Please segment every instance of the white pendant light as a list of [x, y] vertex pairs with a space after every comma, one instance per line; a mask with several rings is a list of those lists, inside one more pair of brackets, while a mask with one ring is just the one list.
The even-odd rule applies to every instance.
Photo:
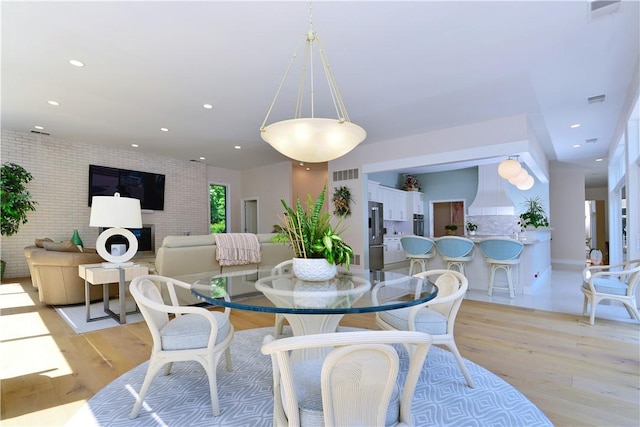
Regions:
[[522, 168], [521, 169], [520, 171], [515, 177], [508, 179], [509, 183], [516, 186], [522, 183], [526, 180], [529, 175], [526, 169]]
[[534, 184], [534, 179], [532, 176], [528, 175], [527, 176], [522, 183], [516, 185], [516, 187], [520, 190], [528, 190], [532, 188]]
[[[297, 161], [314, 163], [330, 161], [346, 154], [363, 141], [366, 137], [366, 131], [361, 127], [351, 122], [347, 113], [323, 48], [318, 37], [313, 28], [312, 17], [310, 12], [310, 26], [304, 37], [306, 47], [302, 69], [302, 73], [299, 84], [294, 118], [266, 125], [290, 69], [297, 56], [297, 51], [293, 55], [267, 114], [260, 128], [261, 138], [282, 154]], [[314, 88], [313, 48], [316, 43], [329, 88], [330, 96], [335, 108], [337, 118], [315, 118]], [[302, 118], [302, 102], [305, 89], [305, 82], [309, 82], [310, 88], [310, 117]], [[307, 70], [310, 74], [310, 79], [304, 79]]]
[[514, 159], [509, 158], [509, 159], [503, 161], [499, 164], [498, 169], [498, 173], [500, 177], [507, 180], [513, 178], [521, 172], [522, 167], [518, 161]]

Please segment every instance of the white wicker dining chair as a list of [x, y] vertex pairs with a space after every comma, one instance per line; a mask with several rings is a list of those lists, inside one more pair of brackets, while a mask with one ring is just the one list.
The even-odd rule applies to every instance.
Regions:
[[[130, 291], [141, 311], [153, 338], [153, 346], [145, 379], [129, 417], [136, 418], [153, 379], [159, 370], [166, 365], [164, 375], [169, 375], [173, 362], [194, 360], [202, 365], [209, 379], [212, 413], [216, 416], [220, 414], [220, 410], [217, 390], [216, 369], [221, 356], [225, 354], [227, 370], [231, 370], [230, 345], [235, 330], [229, 320], [230, 308], [220, 311], [210, 311], [202, 307], [180, 306], [175, 291], [176, 286], [189, 289], [190, 285], [175, 279], [154, 275], [146, 275], [135, 278], [130, 285]], [[171, 301], [170, 306], [164, 303], [159, 286], [166, 287]], [[175, 314], [175, 318], [170, 319], [169, 314]]]
[[[455, 357], [469, 387], [474, 387], [473, 382], [456, 345], [454, 337], [454, 328], [456, 317], [465, 294], [468, 288], [468, 280], [464, 275], [457, 271], [452, 270], [438, 269], [415, 274], [414, 276], [434, 282], [438, 289], [437, 297], [427, 302], [409, 307], [376, 313], [376, 323], [381, 329], [417, 331], [427, 333], [432, 336], [433, 344], [445, 346]], [[372, 299], [377, 303], [377, 295], [384, 283], [380, 282], [372, 291]], [[417, 286], [422, 286], [421, 282], [417, 281]], [[419, 289], [416, 289], [416, 295], [420, 294]]]
[[[265, 337], [262, 347], [262, 352], [272, 357], [274, 389], [274, 426], [367, 426], [412, 425], [411, 406], [416, 385], [431, 343], [431, 337], [425, 333], [398, 331], [355, 331], [308, 335], [277, 339], [270, 336]], [[409, 369], [403, 385], [398, 385], [399, 356], [392, 344], [410, 345], [415, 348], [410, 359]], [[296, 350], [323, 347], [333, 348], [324, 359], [314, 359], [291, 363], [290, 352]]]
[[634, 318], [640, 322], [640, 314], [636, 306], [636, 290], [640, 282], [640, 259], [636, 259], [613, 265], [603, 265], [587, 267], [583, 271], [583, 283], [581, 287], [584, 296], [583, 305], [583, 315], [586, 315], [588, 309], [590, 304], [590, 324], [594, 326], [596, 306], [599, 302], [606, 299], [618, 301], [622, 303], [628, 312], [630, 317]]

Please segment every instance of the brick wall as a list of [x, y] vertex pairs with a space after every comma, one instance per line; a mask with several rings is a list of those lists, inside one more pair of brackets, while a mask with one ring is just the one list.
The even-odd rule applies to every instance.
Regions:
[[28, 214], [28, 223], [21, 226], [17, 234], [9, 237], [1, 236], [0, 257], [8, 263], [4, 278], [23, 277], [30, 275], [22, 252], [24, 247], [32, 244], [36, 238], [48, 237], [56, 241], [69, 240], [76, 228], [86, 247], [94, 247], [98, 234], [98, 229], [89, 227], [90, 209], [88, 205], [88, 165], [92, 164], [166, 174], [165, 210], [143, 215], [143, 224], [155, 224], [156, 248], [160, 246], [165, 235], [183, 234], [187, 229], [193, 234], [207, 234], [209, 220], [208, 183], [206, 165], [195, 162], [188, 162], [146, 154], [132, 149], [119, 149], [107, 148], [84, 143], [75, 143], [59, 140], [46, 136], [2, 130], [1, 139], [0, 161], [18, 163], [33, 175], [35, 179], [27, 186], [34, 200], [38, 202], [37, 210]]

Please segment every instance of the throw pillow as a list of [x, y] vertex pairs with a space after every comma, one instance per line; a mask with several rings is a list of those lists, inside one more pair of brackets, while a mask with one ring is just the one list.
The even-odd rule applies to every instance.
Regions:
[[44, 248], [44, 243], [47, 242], [53, 242], [53, 240], [49, 238], [44, 238], [42, 239], [37, 239], [35, 240], [35, 244], [37, 247]]
[[44, 248], [48, 251], [71, 252], [80, 252], [79, 248], [74, 244], [70, 240], [65, 242], [44, 242]]

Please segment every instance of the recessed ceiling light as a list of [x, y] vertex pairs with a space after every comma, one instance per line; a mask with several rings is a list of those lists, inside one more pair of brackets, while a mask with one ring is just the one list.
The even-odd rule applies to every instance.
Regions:
[[166, 128], [163, 127], [159, 129], [163, 132], [168, 132], [169, 130], [170, 129]]
[[137, 144], [131, 144], [132, 147], [137, 148], [140, 146]]
[[581, 124], [578, 123], [570, 125], [570, 128], [577, 128], [581, 126]]
[[308, 166], [306, 169], [306, 171], [310, 171], [311, 170]]
[[304, 163], [302, 162], [299, 163], [300, 166], [304, 166]]
[[604, 160], [603, 158], [599, 158], [595, 159], [596, 162], [600, 162]]
[[203, 107], [206, 109], [211, 109], [214, 107], [210, 104], [203, 104]]
[[233, 147], [238, 150], [241, 149], [241, 146], [237, 145]]
[[205, 160], [206, 158], [202, 156], [198, 158], [201, 160]]
[[51, 101], [48, 101], [48, 105], [49, 104], [53, 106], [58, 106], [61, 104], [58, 102], [53, 100], [49, 100]]
[[35, 125], [34, 128], [39, 130], [43, 130], [44, 128], [43, 126]]
[[573, 147], [571, 148], [578, 148], [582, 146], [579, 144], [575, 144], [571, 146]]
[[69, 60], [69, 63], [74, 66], [79, 67], [83, 67], [85, 64], [82, 62], [78, 60], [72, 59], [73, 60]]

